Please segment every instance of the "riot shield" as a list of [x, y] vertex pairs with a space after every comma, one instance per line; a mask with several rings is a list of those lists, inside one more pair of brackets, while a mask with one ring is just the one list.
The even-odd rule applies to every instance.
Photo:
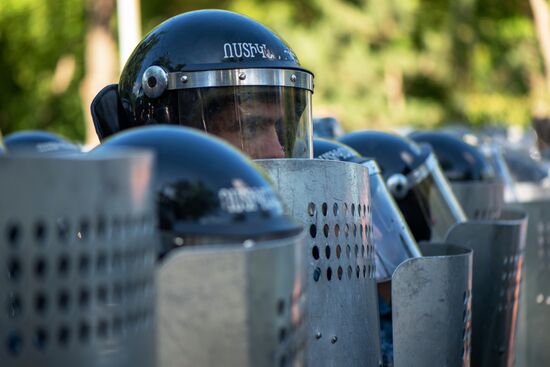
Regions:
[[0, 291], [3, 308], [0, 314], [0, 332], [3, 343], [0, 349], [1, 366], [57, 366], [108, 367], [155, 366], [154, 267], [155, 260], [156, 222], [150, 192], [151, 157], [147, 154], [121, 154], [107, 158], [86, 158], [0, 157], [0, 231], [0, 254], [1, 264]]
[[370, 180], [369, 183], [371, 198], [373, 229], [372, 235], [375, 246], [376, 279], [378, 283], [390, 280], [397, 266], [408, 259], [422, 256], [415, 240], [402, 214], [388, 191], [381, 175], [380, 170], [377, 164], [374, 160], [369, 160], [361, 164], [368, 168]]
[[472, 248], [474, 252], [473, 269], [472, 334], [471, 365], [475, 367], [482, 366], [513, 366], [514, 352], [520, 289], [527, 224], [527, 218], [525, 213], [520, 211], [503, 211], [501, 217], [497, 220], [469, 221], [455, 225], [448, 233], [446, 242], [458, 244]]
[[314, 366], [326, 365], [335, 366], [380, 366], [380, 352], [379, 323], [373, 244], [371, 240], [372, 230], [368, 169], [358, 164], [336, 161], [293, 159], [257, 160], [269, 173], [290, 214], [304, 225], [308, 234], [305, 253], [308, 319], [306, 357], [307, 365]]
[[460, 203], [467, 217], [472, 220], [485, 219], [496, 219], [500, 217], [504, 202], [504, 186], [502, 182], [497, 180], [486, 182], [452, 182], [451, 187], [457, 199]]
[[304, 233], [297, 236], [276, 240], [254, 242], [250, 240], [240, 244], [217, 246], [213, 245], [185, 248], [172, 251], [160, 266], [158, 273], [159, 282], [158, 291], [159, 343], [160, 367], [181, 366], [303, 366], [305, 334], [304, 318], [303, 255]]
[[544, 190], [531, 187], [523, 187], [530, 189], [527, 191], [519, 190], [529, 201], [513, 204], [514, 207], [519, 207], [527, 212], [529, 220], [527, 235], [527, 245], [525, 250], [523, 283], [520, 302], [516, 351], [516, 366], [520, 367], [535, 366], [544, 366], [550, 364], [550, 355], [548, 330], [550, 329], [550, 214], [550, 198]]
[[424, 256], [407, 260], [396, 269], [392, 279], [392, 303], [394, 367], [457, 366], [469, 366], [471, 323], [472, 252], [469, 248], [450, 245], [421, 243], [420, 248]]

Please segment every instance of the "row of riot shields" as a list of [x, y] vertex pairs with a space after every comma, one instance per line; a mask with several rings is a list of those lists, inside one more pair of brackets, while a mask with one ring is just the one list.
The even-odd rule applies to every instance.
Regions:
[[[331, 365], [379, 366], [381, 362], [375, 253], [373, 241], [375, 229], [373, 225], [371, 208], [376, 208], [368, 193], [370, 184], [368, 168], [357, 164], [331, 161], [311, 160], [271, 160], [260, 162], [275, 180], [278, 189], [294, 216], [301, 219], [310, 232], [306, 246], [307, 268], [308, 309], [310, 314], [306, 348], [306, 365]], [[421, 247], [424, 257], [416, 256], [400, 265], [393, 275], [391, 292], [393, 300], [394, 356], [396, 366], [460, 365], [469, 354], [466, 349], [469, 337], [472, 254], [470, 250], [459, 246], [426, 244]], [[324, 249], [321, 256], [316, 256], [317, 248]], [[297, 189], [299, 181], [304, 183], [303, 189]], [[336, 256], [329, 256], [334, 251]]]
[[[539, 185], [526, 183], [514, 184], [514, 197], [505, 203], [500, 194], [503, 186], [497, 182], [490, 184], [452, 184], [453, 190], [465, 210], [471, 218], [481, 218], [481, 220], [460, 224], [449, 232], [448, 239], [457, 243], [461, 241], [474, 250], [474, 299], [472, 307], [474, 331], [472, 339], [472, 365], [502, 365], [519, 367], [545, 365], [550, 362], [550, 354], [547, 347], [546, 329], [550, 326], [548, 287], [547, 280], [550, 267], [547, 266], [549, 233], [548, 218], [550, 214], [550, 192]], [[477, 324], [482, 330], [474, 330]]]
[[[546, 279], [550, 227], [547, 223], [549, 194], [526, 186], [523, 201], [505, 205], [501, 183], [453, 184], [452, 189], [469, 219], [452, 225], [443, 239], [414, 247], [401, 228], [406, 224], [391, 221], [393, 207], [379, 204], [385, 189], [375, 164], [303, 159], [257, 160], [272, 179], [288, 212], [302, 224], [303, 232], [282, 238], [248, 241], [230, 246], [189, 247], [154, 266], [158, 240], [151, 183], [151, 155], [140, 153], [119, 153], [92, 157], [2, 157], [0, 189], [1, 269], [0, 287], [4, 308], [0, 315], [3, 345], [0, 349], [1, 365], [164, 366], [210, 365], [247, 366], [381, 366], [514, 366], [544, 365], [548, 359], [545, 334], [550, 296]], [[384, 362], [379, 310], [380, 282], [390, 282], [392, 353], [391, 363]], [[376, 246], [395, 241], [410, 253], [404, 259]]]
[[[513, 362], [527, 217], [520, 211], [503, 210], [503, 201], [497, 193], [503, 186], [496, 184], [491, 187], [462, 187], [460, 192], [467, 194], [472, 207], [465, 207], [466, 213], [478, 213], [479, 219], [459, 223], [450, 228], [443, 243], [420, 243], [421, 256], [415, 256], [399, 264], [392, 275], [393, 361], [387, 365], [402, 366], [511, 366]], [[378, 331], [376, 284], [372, 247], [373, 226], [371, 212], [372, 203], [366, 188], [369, 184], [367, 168], [357, 164], [310, 160], [272, 160], [260, 162], [268, 170], [291, 213], [309, 229], [306, 251], [308, 301], [307, 306], [310, 321], [306, 334], [306, 361], [308, 365], [357, 365], [378, 366], [381, 362]], [[355, 233], [347, 228], [364, 228]], [[484, 200], [472, 200], [473, 193]], [[360, 270], [366, 266], [366, 279]], [[364, 247], [366, 256], [360, 256]]]
[[[288, 211], [304, 228], [302, 233], [282, 239], [250, 241], [236, 245], [182, 250], [155, 268], [156, 223], [151, 192], [151, 158], [148, 154], [129, 153], [105, 157], [70, 158], [2, 157], [0, 187], [1, 271], [0, 286], [4, 308], [0, 315], [3, 343], [0, 353], [1, 365], [162, 366], [212, 365], [243, 366], [381, 366], [382, 360], [377, 279], [391, 277], [393, 366], [519, 366], [544, 365], [548, 360], [545, 334], [550, 296], [546, 282], [549, 232], [547, 200], [537, 193], [537, 199], [504, 207], [501, 184], [452, 187], [470, 220], [454, 224], [439, 242], [421, 243], [409, 259], [380, 260], [376, 242], [382, 228], [374, 223], [376, 168], [355, 163], [300, 159], [258, 160], [272, 179]], [[395, 270], [377, 268], [393, 262]], [[400, 232], [389, 224], [387, 233]]]
[[[144, 366], [286, 366], [303, 364], [307, 320], [303, 267], [303, 231], [282, 238], [250, 241], [184, 248], [160, 263], [158, 258], [160, 240], [153, 194], [153, 158], [151, 154], [126, 151], [106, 154], [51, 157], [31, 155], [0, 157], [0, 273], [0, 297], [3, 306], [0, 315], [0, 365], [5, 366]], [[361, 320], [363, 315], [355, 314], [355, 320]], [[249, 199], [246, 189], [241, 198]], [[336, 334], [344, 341], [346, 335]]]

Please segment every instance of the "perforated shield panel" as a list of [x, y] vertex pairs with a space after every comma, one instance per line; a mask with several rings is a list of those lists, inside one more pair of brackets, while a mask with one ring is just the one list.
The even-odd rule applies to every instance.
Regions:
[[358, 366], [378, 366], [380, 361], [380, 349], [379, 326], [373, 245], [371, 240], [372, 230], [368, 169], [357, 164], [336, 161], [306, 160], [262, 160], [258, 161], [270, 174], [290, 214], [303, 223], [308, 233], [305, 260], [307, 271], [306, 281], [308, 292], [307, 300], [308, 320], [306, 357], [307, 365]]
[[472, 342], [471, 361], [473, 366], [513, 366], [520, 289], [527, 224], [527, 218], [524, 212], [514, 211], [504, 211], [499, 220], [471, 221], [458, 224], [450, 230], [446, 242], [463, 245], [472, 248], [474, 252], [473, 269], [472, 332]]
[[425, 256], [404, 261], [396, 270], [392, 278], [392, 306], [393, 322], [394, 366], [398, 367], [453, 366], [470, 366], [472, 261], [472, 251], [467, 248], [452, 245], [420, 243], [420, 249]]
[[0, 158], [0, 273], [0, 297], [3, 306], [0, 313], [0, 360], [3, 366], [155, 366], [154, 301], [155, 222], [150, 193], [150, 155], [133, 155], [108, 159], [89, 160], [81, 159]]

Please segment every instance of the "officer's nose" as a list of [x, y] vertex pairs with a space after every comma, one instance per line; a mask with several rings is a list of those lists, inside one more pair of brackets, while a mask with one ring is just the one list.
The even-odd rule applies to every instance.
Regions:
[[258, 140], [259, 145], [257, 146], [256, 153], [254, 158], [259, 159], [281, 158], [285, 158], [285, 154], [284, 149], [279, 140], [278, 135], [274, 126], [270, 126], [264, 133], [262, 138]]

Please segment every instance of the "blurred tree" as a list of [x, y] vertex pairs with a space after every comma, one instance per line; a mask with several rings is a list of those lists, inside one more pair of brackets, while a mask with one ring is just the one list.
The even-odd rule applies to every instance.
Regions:
[[449, 68], [442, 60], [446, 59], [444, 54], [448, 49], [442, 36], [432, 31], [425, 33], [417, 28], [416, 17], [422, 10], [417, 0], [387, 1], [345, 0], [314, 0], [306, 2], [254, 1], [235, 0], [231, 9], [250, 15], [281, 33], [301, 59], [302, 63], [316, 74], [316, 86], [314, 108], [318, 110], [319, 106], [340, 118], [347, 129], [372, 127], [381, 128], [390, 128], [398, 124], [413, 123], [424, 125], [432, 125], [444, 118], [447, 95], [443, 91]]
[[548, 91], [550, 91], [550, 9], [547, 2], [544, 0], [530, 0], [530, 3], [535, 21], [537, 37], [540, 45], [540, 49], [545, 66], [546, 82]]
[[470, 82], [466, 89], [459, 92], [464, 95], [462, 102], [465, 113], [471, 123], [480, 124], [489, 122], [500, 123], [528, 124], [531, 116], [533, 92], [535, 88], [534, 81], [540, 78], [542, 70], [531, 16], [528, 3], [521, 0], [485, 0], [476, 2], [476, 20], [472, 28], [476, 35], [477, 42], [468, 45], [472, 65], [468, 71]]
[[[528, 124], [534, 110], [550, 116], [549, 100], [550, 76], [548, 62], [540, 56], [548, 53], [544, 42], [537, 42], [537, 35], [546, 37], [538, 11], [531, 11], [530, 3], [523, 0], [199, 0], [192, 1], [164, 0], [160, 1], [141, 1], [143, 35], [163, 20], [182, 12], [205, 8], [219, 8], [237, 11], [256, 19], [281, 34], [296, 52], [303, 65], [317, 74], [313, 112], [337, 116], [347, 129], [392, 127], [403, 124], [430, 127], [450, 121], [459, 121], [470, 124], [499, 123]], [[0, 5], [0, 64], [6, 76], [0, 88], [0, 127], [5, 133], [24, 128], [49, 129], [75, 139], [83, 139], [85, 132], [84, 116], [89, 116], [89, 101], [102, 86], [116, 79], [116, 54], [114, 0], [1, 0]], [[83, 99], [87, 101], [83, 105], [78, 93], [81, 82]], [[546, 4], [546, 0], [530, 0], [532, 4]]]
[[[539, 43], [541, 53], [544, 64], [545, 93], [541, 94], [547, 97], [542, 99], [547, 100], [550, 95], [550, 8], [548, 4], [545, 0], [530, 0], [530, 4], [535, 22], [537, 38]], [[547, 150], [550, 143], [550, 110], [547, 105], [537, 104], [534, 113], [532, 124], [537, 134], [537, 142], [540, 151]]]
[[85, 63], [85, 68], [86, 72], [82, 81], [81, 87], [82, 103], [85, 109], [86, 133], [86, 143], [90, 145], [96, 145], [100, 142], [95, 132], [89, 108], [94, 97], [104, 86], [117, 82], [119, 68], [117, 56], [117, 46], [113, 32], [112, 21], [116, 8], [116, 0], [87, 0], [86, 4], [87, 16], [85, 40], [86, 44]]
[[84, 115], [79, 92], [79, 84], [83, 75], [84, 33], [84, 5], [82, 1], [68, 0], [1, 0], [0, 5], [0, 66], [3, 76], [3, 82], [0, 86], [0, 128], [5, 135], [16, 130], [27, 129], [40, 129], [53, 131], [73, 139], [83, 140], [85, 134]]

